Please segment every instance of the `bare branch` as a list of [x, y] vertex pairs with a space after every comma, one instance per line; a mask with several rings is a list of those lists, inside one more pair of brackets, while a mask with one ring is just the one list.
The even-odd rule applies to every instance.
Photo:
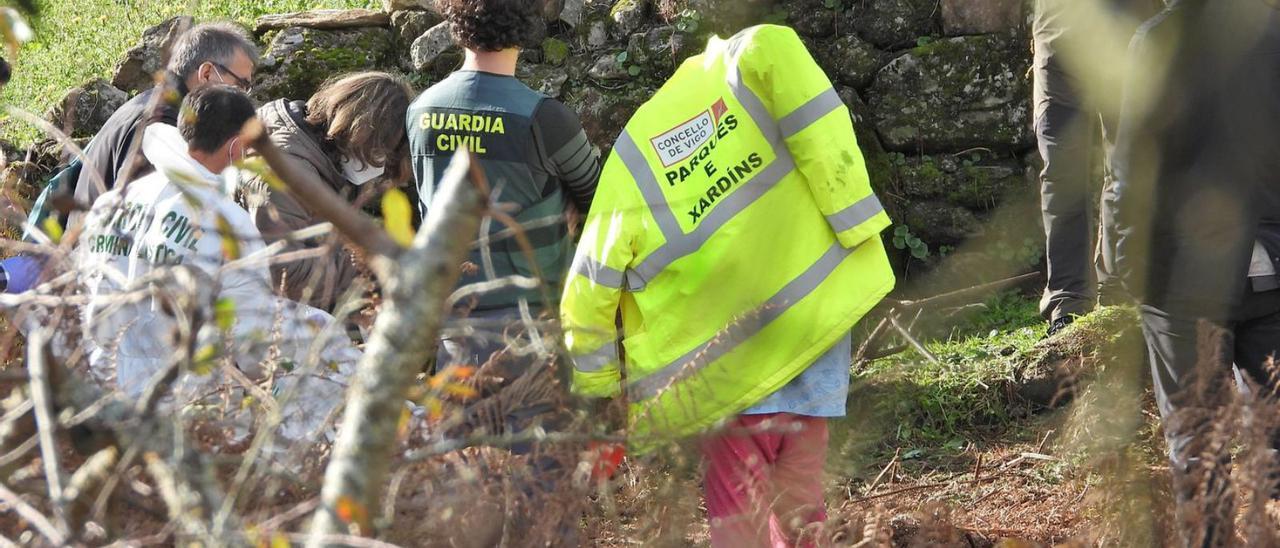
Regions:
[[[322, 490], [322, 506], [317, 510], [308, 546], [332, 545], [331, 535], [350, 531], [338, 514], [339, 504], [358, 505], [367, 513], [379, 507], [380, 493], [395, 446], [398, 426], [414, 376], [435, 352], [438, 334], [446, 312], [445, 302], [461, 276], [461, 265], [479, 228], [484, 196], [476, 188], [482, 181], [471, 182], [478, 174], [470, 169], [477, 160], [466, 151], [455, 155], [427, 219], [410, 249], [399, 258], [385, 287], [387, 303], [377, 319], [371, 341], [361, 361], [349, 393], [347, 407]], [[360, 523], [361, 533], [368, 533], [368, 523]]]
[[35, 329], [28, 336], [28, 367], [30, 374], [31, 397], [35, 414], [43, 464], [56, 523], [60, 533], [67, 536], [71, 533], [67, 518], [64, 503], [62, 470], [59, 464], [58, 450], [54, 436], [57, 425], [53, 415], [53, 399], [46, 356], [46, 347], [50, 333], [44, 329]]
[[46, 516], [41, 513], [8, 488], [4, 482], [0, 482], [0, 500], [11, 507], [54, 545], [59, 546], [66, 544], [66, 537], [55, 528], [48, 520]]

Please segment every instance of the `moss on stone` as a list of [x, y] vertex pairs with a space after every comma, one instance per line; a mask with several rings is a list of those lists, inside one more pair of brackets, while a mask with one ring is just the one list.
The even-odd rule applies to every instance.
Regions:
[[570, 51], [567, 43], [561, 40], [554, 38], [547, 38], [542, 42], [543, 60], [546, 62], [558, 66], [562, 64], [569, 55]]

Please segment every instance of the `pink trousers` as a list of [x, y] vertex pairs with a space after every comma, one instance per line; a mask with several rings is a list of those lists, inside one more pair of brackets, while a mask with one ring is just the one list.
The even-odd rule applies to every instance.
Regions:
[[[826, 520], [823, 490], [823, 474], [828, 438], [827, 419], [786, 414], [740, 415], [722, 431], [701, 441], [706, 466], [704, 488], [706, 504], [711, 523], [711, 544], [715, 548], [812, 546], [816, 544], [817, 527], [810, 527]], [[773, 420], [769, 428], [762, 428], [762, 422]]]

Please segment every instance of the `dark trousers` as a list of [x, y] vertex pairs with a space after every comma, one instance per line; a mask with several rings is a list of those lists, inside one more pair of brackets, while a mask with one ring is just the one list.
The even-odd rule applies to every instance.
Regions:
[[[1034, 127], [1044, 168], [1040, 175], [1042, 213], [1046, 239], [1047, 282], [1040, 308], [1042, 315], [1049, 320], [1088, 312], [1095, 305], [1100, 285], [1105, 297], [1112, 286], [1110, 273], [1114, 271], [1114, 196], [1108, 163], [1116, 126], [1114, 109], [1102, 107], [1087, 98], [1084, 90], [1087, 84], [1098, 95], [1098, 89], [1107, 89], [1119, 96], [1121, 83], [1109, 84], [1105, 76], [1075, 74], [1067, 65], [1067, 58], [1095, 52], [1086, 45], [1095, 29], [1073, 27], [1085, 24], [1071, 8], [1080, 0], [1037, 0], [1033, 28], [1035, 47], [1034, 72]], [[1104, 166], [1102, 199], [1095, 214], [1093, 168], [1099, 162]], [[1085, 82], [1083, 78], [1094, 78], [1094, 82]]]
[[[1198, 342], [1198, 318], [1170, 313], [1145, 304], [1141, 308], [1144, 336], [1147, 343], [1157, 403], [1165, 425], [1170, 457], [1176, 468], [1184, 467], [1187, 459], [1185, 448], [1191, 444], [1191, 433], [1174, 431], [1170, 426], [1170, 417], [1181, 407], [1179, 393], [1187, 388], [1201, 353]], [[1248, 292], [1238, 313], [1222, 327], [1226, 328], [1230, 338], [1225, 345], [1226, 356], [1219, 356], [1229, 363], [1234, 363], [1238, 376], [1246, 376], [1266, 390], [1277, 388], [1264, 366], [1270, 356], [1280, 356], [1280, 289], [1260, 293]], [[1229, 371], [1221, 371], [1222, 376], [1231, 375]]]

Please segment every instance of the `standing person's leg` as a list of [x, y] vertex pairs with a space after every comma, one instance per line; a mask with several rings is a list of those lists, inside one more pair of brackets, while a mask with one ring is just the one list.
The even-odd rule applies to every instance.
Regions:
[[769, 502], [767, 498], [772, 464], [777, 457], [783, 435], [773, 432], [745, 433], [740, 430], [754, 427], [764, 421], [782, 415], [741, 415], [726, 426], [726, 431], [710, 435], [702, 441], [701, 446], [706, 466], [704, 477], [704, 495], [710, 523], [711, 545], [716, 548], [748, 548], [776, 546], [771, 537]]
[[[1234, 500], [1226, 492], [1230, 470], [1229, 455], [1225, 448], [1213, 446], [1216, 441], [1211, 434], [1217, 425], [1207, 422], [1226, 397], [1223, 391], [1229, 390], [1230, 373], [1227, 369], [1229, 348], [1220, 348], [1218, 342], [1201, 337], [1199, 320], [1194, 317], [1167, 312], [1145, 304], [1141, 309], [1143, 333], [1148, 345], [1155, 394], [1165, 432], [1172, 472], [1178, 531], [1188, 545], [1217, 545], [1231, 530], [1229, 522]], [[1210, 360], [1205, 366], [1197, 368], [1201, 359]]]
[[1099, 221], [1095, 267], [1097, 281], [1099, 304], [1106, 305], [1122, 303], [1126, 301], [1120, 282], [1116, 277], [1115, 246], [1118, 236], [1116, 230], [1115, 212], [1117, 205], [1117, 197], [1114, 186], [1115, 177], [1110, 163], [1114, 152], [1117, 121], [1103, 112], [1100, 123], [1103, 151], [1103, 184], [1099, 206]]
[[828, 427], [826, 418], [799, 416], [789, 416], [789, 422], [800, 426], [798, 431], [784, 434], [779, 455], [773, 467], [770, 488], [771, 509], [776, 521], [776, 535], [792, 546], [811, 546], [820, 544], [817, 535], [821, 533], [812, 525], [824, 523], [827, 517], [823, 490], [824, 470], [828, 445]]
[[[1262, 389], [1263, 393], [1275, 393], [1280, 387], [1267, 364], [1274, 358], [1280, 366], [1280, 289], [1258, 293], [1250, 292], [1246, 295], [1235, 331], [1235, 362], [1238, 368], [1249, 375]], [[1280, 455], [1272, 465], [1272, 498], [1280, 497], [1280, 485], [1276, 484], [1280, 474]], [[1280, 450], [1280, 431], [1275, 431], [1271, 444], [1272, 450]], [[1277, 420], [1268, 416], [1267, 421]]]
[[1151, 366], [1154, 393], [1165, 431], [1169, 457], [1176, 470], [1185, 468], [1191, 433], [1179, 431], [1173, 420], [1174, 416], [1186, 405], [1199, 402], [1188, 402], [1183, 393], [1190, 385], [1198, 358], [1197, 345], [1197, 322], [1193, 319], [1184, 318], [1149, 305], [1144, 305], [1140, 308], [1143, 332], [1148, 348], [1148, 360]]
[[1070, 0], [1037, 0], [1034, 25], [1035, 57], [1034, 99], [1036, 136], [1044, 168], [1040, 176], [1043, 220], [1046, 234], [1047, 283], [1041, 303], [1041, 314], [1051, 322], [1090, 310], [1094, 299], [1090, 194], [1090, 158], [1095, 116], [1083, 112], [1078, 87], [1060, 57], [1061, 49], [1072, 31], [1066, 12]]
[[1249, 292], [1242, 305], [1235, 331], [1235, 363], [1243, 371], [1251, 375], [1252, 380], [1267, 388], [1272, 383], [1271, 377], [1265, 366], [1269, 359], [1273, 357], [1280, 361], [1280, 289], [1257, 293]]

